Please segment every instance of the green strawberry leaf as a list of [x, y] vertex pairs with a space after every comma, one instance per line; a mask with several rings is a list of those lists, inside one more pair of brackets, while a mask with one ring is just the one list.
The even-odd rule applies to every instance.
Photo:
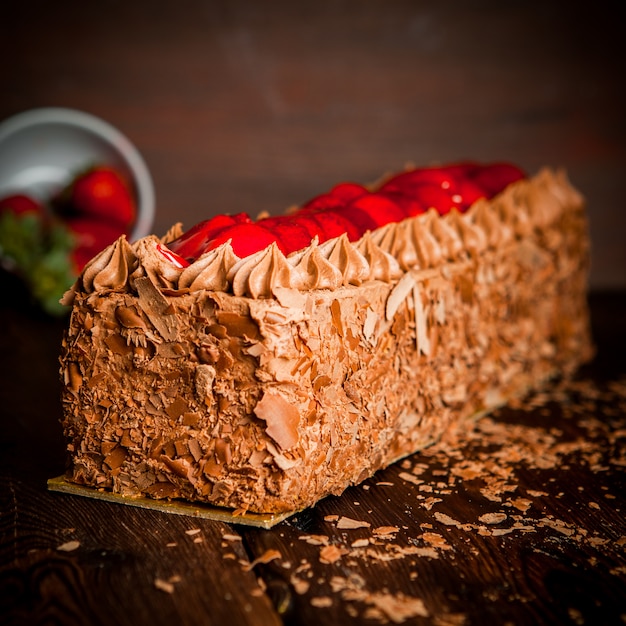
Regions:
[[5, 269], [19, 276], [27, 285], [34, 299], [43, 310], [52, 315], [59, 316], [67, 313], [67, 308], [58, 303], [60, 299], [71, 286], [76, 278], [71, 256], [74, 245], [74, 238], [68, 229], [61, 223], [45, 223], [41, 217], [35, 214], [16, 215], [10, 212], [0, 214], [0, 261]]

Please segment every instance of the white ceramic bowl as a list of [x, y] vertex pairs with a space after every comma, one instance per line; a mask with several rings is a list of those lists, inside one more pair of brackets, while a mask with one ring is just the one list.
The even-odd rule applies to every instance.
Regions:
[[133, 241], [151, 233], [155, 211], [155, 196], [153, 182], [144, 160], [131, 142], [118, 130], [103, 120], [85, 112], [64, 108], [41, 108], [27, 111], [11, 117], [0, 123], [0, 197], [15, 193], [26, 193], [39, 200], [44, 200], [52, 195], [70, 181], [76, 173], [92, 165], [111, 165], [127, 176], [133, 186], [137, 204], [137, 219], [129, 237]]

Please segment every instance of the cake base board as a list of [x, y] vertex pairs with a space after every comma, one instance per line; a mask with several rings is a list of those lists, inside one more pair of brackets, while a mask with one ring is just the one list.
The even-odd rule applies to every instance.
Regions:
[[64, 475], [47, 480], [47, 487], [51, 491], [91, 498], [146, 509], [154, 510], [171, 514], [188, 516], [233, 524], [257, 527], [265, 529], [269, 529], [300, 511], [293, 511], [269, 514], [249, 513], [236, 513], [230, 509], [217, 507], [202, 503], [196, 503], [168, 500], [159, 500], [143, 497], [129, 497], [91, 487], [80, 485], [67, 481]]

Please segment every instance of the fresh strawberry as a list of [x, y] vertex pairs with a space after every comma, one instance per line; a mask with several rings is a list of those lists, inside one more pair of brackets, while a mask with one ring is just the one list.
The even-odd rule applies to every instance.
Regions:
[[21, 215], [31, 213], [38, 215], [44, 215], [44, 209], [42, 205], [31, 197], [24, 194], [14, 194], [0, 198], [0, 214], [8, 211], [13, 213], [16, 215]]
[[203, 221], [191, 228], [178, 238], [168, 244], [168, 248], [183, 258], [189, 260], [197, 258], [201, 255], [208, 245], [222, 230], [239, 223], [252, 223], [252, 221], [246, 213], [239, 213], [235, 215], [219, 215]]
[[53, 202], [53, 206], [58, 213], [66, 217], [88, 217], [106, 221], [121, 227], [127, 234], [136, 218], [136, 204], [130, 187], [120, 172], [113, 168], [104, 166], [97, 166], [77, 176], [61, 193]]
[[124, 229], [119, 225], [114, 224], [109, 221], [95, 217], [88, 216], [68, 218], [65, 223], [74, 236], [75, 242], [75, 247], [71, 255], [78, 272], [82, 271], [87, 262], [109, 245], [115, 241], [124, 233]]

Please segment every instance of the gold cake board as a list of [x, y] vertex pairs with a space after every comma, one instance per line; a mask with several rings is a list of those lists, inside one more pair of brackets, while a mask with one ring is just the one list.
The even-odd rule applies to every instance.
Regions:
[[81, 496], [90, 498], [178, 515], [182, 515], [233, 524], [243, 525], [269, 529], [298, 512], [294, 511], [272, 514], [246, 513], [236, 514], [230, 509], [215, 507], [208, 504], [166, 500], [158, 500], [142, 497], [128, 497], [102, 490], [72, 483], [66, 480], [64, 476], [48, 479], [48, 490], [62, 493]]

